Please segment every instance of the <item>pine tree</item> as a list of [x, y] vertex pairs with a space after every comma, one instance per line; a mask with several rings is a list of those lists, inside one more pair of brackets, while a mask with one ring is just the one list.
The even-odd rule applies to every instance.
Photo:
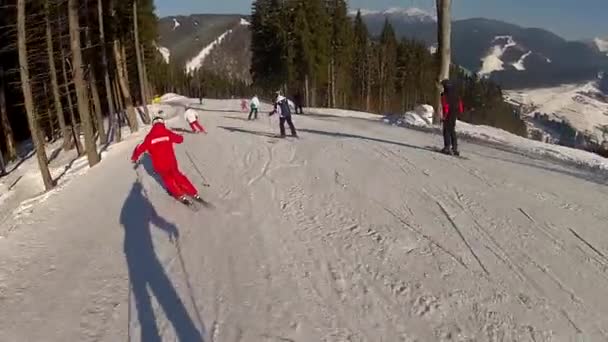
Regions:
[[347, 94], [349, 90], [351, 82], [351, 78], [350, 71], [353, 58], [353, 47], [352, 43], [353, 35], [352, 22], [348, 16], [346, 0], [332, 0], [330, 3], [331, 25], [332, 33], [331, 31], [330, 76], [330, 107], [336, 107], [338, 102], [342, 108], [347, 106]]
[[352, 95], [358, 101], [356, 104], [359, 109], [367, 109], [365, 105], [365, 100], [367, 92], [368, 71], [370, 62], [368, 58], [369, 42], [369, 34], [366, 26], [362, 19], [361, 12], [358, 11], [354, 21], [353, 36], [353, 57], [352, 70], [353, 80]]
[[387, 19], [383, 28], [380, 39], [379, 72], [380, 70], [379, 79], [380, 84], [379, 91], [380, 111], [383, 112], [391, 109], [391, 100], [394, 95], [396, 76], [397, 46], [397, 42], [394, 30], [388, 19]]

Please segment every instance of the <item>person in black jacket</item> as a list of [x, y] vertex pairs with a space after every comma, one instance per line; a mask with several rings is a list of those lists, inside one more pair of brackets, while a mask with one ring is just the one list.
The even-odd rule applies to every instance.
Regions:
[[441, 152], [448, 154], [460, 155], [458, 148], [458, 142], [455, 127], [458, 116], [460, 114], [464, 111], [463, 103], [456, 90], [452, 85], [450, 81], [446, 79], [442, 83], [444, 90], [442, 94], [442, 99], [443, 115], [442, 119], [443, 125], [444, 148]]
[[285, 122], [289, 125], [291, 132], [292, 137], [298, 137], [295, 127], [293, 123], [291, 114], [291, 110], [288, 99], [284, 97], [277, 91], [277, 97], [274, 104], [274, 110], [268, 115], [272, 116], [276, 113], [279, 113], [280, 119], [280, 127], [281, 137], [285, 137]]

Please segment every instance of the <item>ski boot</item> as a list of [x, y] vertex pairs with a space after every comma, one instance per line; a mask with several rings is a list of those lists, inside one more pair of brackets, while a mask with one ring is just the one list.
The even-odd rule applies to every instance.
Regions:
[[442, 153], [448, 155], [452, 155], [452, 151], [448, 148], [443, 148], [443, 149], [439, 151]]
[[453, 150], [452, 153], [453, 155], [459, 157], [460, 155], [459, 151], [457, 150]]
[[183, 204], [189, 206], [191, 206], [193, 204], [191, 200], [187, 197], [185, 196], [181, 196], [178, 200]]

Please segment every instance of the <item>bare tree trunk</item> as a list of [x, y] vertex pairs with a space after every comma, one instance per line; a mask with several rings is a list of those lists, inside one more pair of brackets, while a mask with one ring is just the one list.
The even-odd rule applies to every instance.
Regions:
[[371, 69], [373, 64], [371, 58], [371, 53], [369, 52], [369, 48], [368, 46], [367, 60], [367, 64], [366, 83], [366, 111], [369, 112], [371, 111], [371, 73], [372, 75]]
[[27, 117], [32, 139], [36, 152], [37, 159], [45, 189], [48, 190], [53, 189], [54, 183], [48, 167], [48, 161], [45, 149], [44, 143], [41, 138], [39, 125], [37, 120], [37, 116], [32, 93], [30, 81], [26, 41], [27, 37], [26, 28], [26, 0], [17, 0], [17, 19], [18, 41], [20, 71], [21, 81]]
[[121, 50], [121, 44], [117, 38], [115, 38], [113, 46], [115, 61], [116, 59], [116, 68], [118, 72], [118, 80], [123, 97], [124, 101], [127, 111], [127, 119], [128, 119], [130, 128], [132, 133], [137, 132], [138, 126], [135, 110], [133, 106], [133, 101], [130, 92], [128, 80], [128, 75], [125, 69], [125, 62], [122, 55]]
[[307, 74], [305, 77], [305, 99], [306, 107], [310, 107], [310, 103], [309, 82], [309, 78]]
[[71, 124], [71, 128], [67, 127], [71, 130], [72, 137], [74, 140], [74, 144], [76, 148], [78, 155], [82, 155], [83, 148], [80, 139], [80, 135], [78, 129], [71, 93], [69, 85], [68, 72], [67, 74], [66, 61], [65, 54], [62, 47], [61, 57], [62, 59], [62, 66], [64, 81], [64, 90], [66, 94], [70, 116]]
[[100, 157], [97, 149], [89, 107], [89, 96], [84, 77], [84, 67], [82, 59], [81, 48], [79, 25], [78, 4], [78, 0], [68, 0], [68, 12], [70, 37], [73, 65], [73, 77], [76, 90], [79, 114], [85, 140], [86, 152], [90, 168], [100, 162]]
[[137, 0], [133, 1], [133, 13], [134, 35], [136, 56], [140, 89], [141, 103], [143, 107], [145, 115], [144, 116], [144, 123], [149, 124], [151, 120], [147, 106], [148, 100], [146, 93], [145, 73], [144, 68], [144, 62], [139, 41], [138, 18], [137, 4]]
[[332, 57], [331, 64], [331, 69], [332, 71], [330, 75], [331, 79], [331, 99], [332, 99], [331, 103], [331, 107], [334, 108], [336, 107], [336, 83], [335, 85], [336, 80], [335, 73], [336, 73], [335, 66], [335, 61]]
[[451, 60], [451, 0], [435, 0], [437, 1], [436, 5], [438, 13], [438, 51], [437, 55], [440, 59], [439, 61], [440, 65], [436, 87], [437, 87], [436, 96], [436, 107], [435, 114], [433, 118], [433, 123], [438, 124], [442, 115], [441, 94], [442, 90], [441, 81], [449, 78], [449, 72]]
[[56, 137], [55, 122], [53, 113], [51, 109], [52, 104], [51, 106], [50, 99], [51, 97], [49, 93], [48, 87], [46, 82], [43, 82], [43, 92], [46, 104], [46, 108], [50, 129], [50, 137], [49, 141], [54, 142]]
[[[154, 97], [152, 86], [149, 80], [147, 71], [147, 67], [145, 63], [145, 58], [142, 61], [142, 63], [146, 93], [148, 100]], [[200, 79], [198, 82], [199, 89], [199, 93], [203, 94], [202, 93], [200, 82]], [[142, 44], [141, 48], [141, 52], [145, 51]], [[143, 55], [145, 56], [145, 52]]]
[[115, 114], [115, 110], [113, 100], [112, 91], [109, 74], [109, 70], [107, 52], [107, 48], [105, 38], [104, 20], [103, 11], [103, 4], [102, 0], [98, 0], [98, 19], [100, 39], [101, 50], [102, 66], [104, 77], [104, 83], [109, 113], [110, 123]]
[[54, 102], [54, 108], [59, 124], [63, 141], [62, 147], [65, 151], [69, 150], [69, 130], [66, 124], [59, 89], [53, 44], [52, 27], [51, 28], [50, 15], [49, 0], [45, 0], [46, 35], [47, 51], [49, 61], [49, 69], [52, 94]]
[[113, 84], [114, 97], [116, 101], [116, 110], [113, 116], [114, 117], [115, 125], [114, 138], [115, 142], [120, 142], [122, 138], [121, 137], [121, 130], [122, 128], [120, 114], [125, 108], [122, 102], [121, 94], [120, 94], [118, 82], [114, 79]]
[[[89, 71], [89, 80], [95, 115], [95, 120], [97, 131], [99, 135], [100, 143], [105, 145], [107, 142], [107, 138], [104, 125], [104, 120], [102, 112], [103, 111], [100, 100], [99, 93], [97, 86], [97, 80], [94, 69], [91, 64], [88, 65]], [[92, 49], [92, 43], [88, 26], [85, 30], [85, 37], [86, 41], [87, 49]]]
[[8, 118], [8, 113], [6, 103], [5, 91], [4, 72], [2, 65], [0, 65], [0, 126], [4, 134], [4, 142], [7, 149], [7, 156], [8, 160], [12, 160], [17, 157], [17, 153], [13, 130], [11, 126], [10, 122]]

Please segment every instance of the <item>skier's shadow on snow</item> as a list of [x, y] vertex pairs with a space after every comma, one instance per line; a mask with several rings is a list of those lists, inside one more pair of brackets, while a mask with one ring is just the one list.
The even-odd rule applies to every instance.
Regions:
[[151, 294], [153, 294], [167, 318], [172, 324], [179, 341], [203, 341], [203, 337], [192, 320], [159, 259], [156, 255], [151, 233], [152, 225], [169, 234], [177, 234], [177, 227], [160, 216], [144, 194], [141, 182], [135, 181], [121, 211], [120, 222], [125, 230], [124, 251], [128, 268], [131, 289], [133, 294], [138, 318], [141, 328], [141, 341], [161, 342], [162, 340], [156, 321], [151, 299]]
[[144, 154], [140, 160], [140, 163], [144, 168], [147, 174], [156, 181], [159, 186], [164, 189], [164, 184], [161, 178], [155, 171], [153, 167], [152, 161], [148, 154], [146, 154], [148, 153]]

